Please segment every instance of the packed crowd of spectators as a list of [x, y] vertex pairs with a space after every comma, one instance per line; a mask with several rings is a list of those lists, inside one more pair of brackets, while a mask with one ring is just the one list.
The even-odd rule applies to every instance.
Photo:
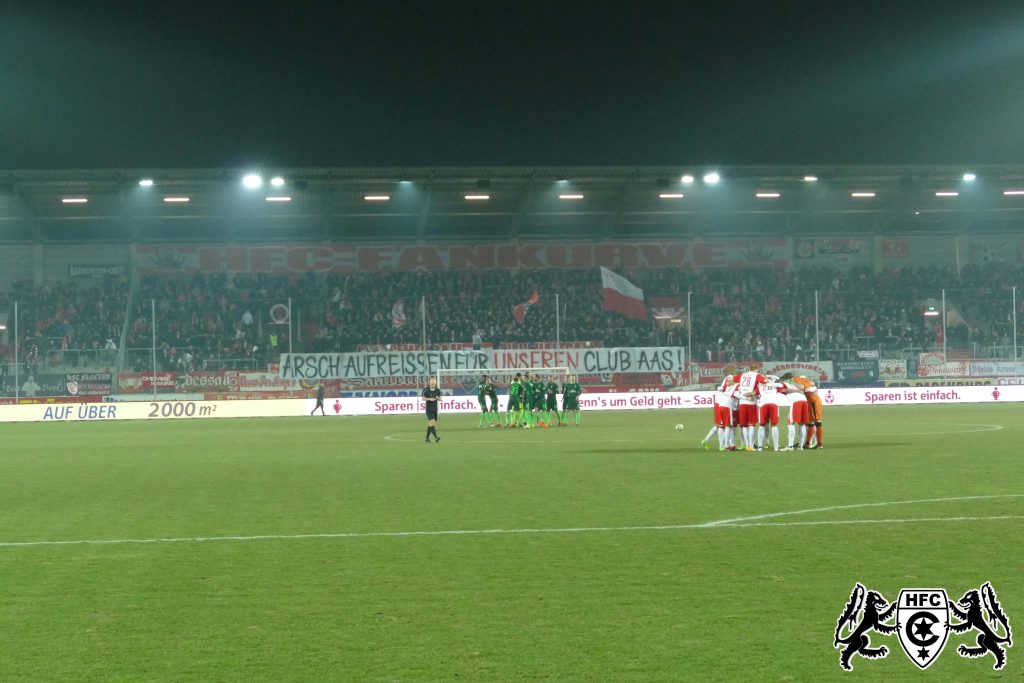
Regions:
[[[36, 286], [27, 280], [15, 280], [5, 298], [9, 343], [4, 346], [2, 355], [9, 361], [13, 359], [14, 303], [18, 304], [19, 357], [31, 372], [68, 370], [85, 367], [113, 369], [128, 300], [129, 286], [127, 278], [110, 276], [86, 285], [72, 280]], [[0, 362], [1, 371], [7, 371], [7, 363]]]
[[[1006, 343], [1013, 332], [1009, 288], [1024, 279], [1021, 267], [966, 267], [959, 275], [950, 268], [910, 267], [877, 274], [865, 269], [741, 270], [619, 272], [644, 290], [648, 298], [667, 302], [678, 311], [674, 320], [637, 320], [604, 310], [598, 269], [412, 273], [408, 272], [343, 275], [235, 275], [147, 276], [138, 283], [124, 338], [129, 369], [150, 370], [155, 329], [158, 369], [181, 370], [261, 368], [291, 346], [295, 351], [345, 351], [401, 345], [420, 346], [425, 334], [428, 345], [462, 343], [510, 347], [531, 342], [589, 342], [607, 346], [692, 345], [696, 359], [718, 361], [753, 359], [804, 360], [854, 350], [913, 353], [943, 344], [941, 318], [922, 315], [929, 305], [940, 306], [943, 287], [947, 289], [949, 348]], [[7, 297], [19, 300], [22, 349], [27, 358], [59, 350], [116, 348], [120, 344], [128, 297], [128, 282], [112, 277], [84, 289], [72, 281], [37, 287], [19, 280]], [[1018, 310], [1024, 317], [1024, 292], [1018, 299]], [[685, 310], [689, 291], [691, 311]]]
[[156, 347], [158, 369], [187, 371], [224, 368], [239, 369], [257, 368], [287, 348], [287, 319], [271, 320], [270, 309], [279, 303], [286, 312], [289, 297], [295, 297], [296, 309], [301, 307], [302, 297], [319, 290], [312, 274], [297, 276], [197, 274], [186, 278], [145, 277], [140, 284], [126, 336], [128, 362], [133, 369], [146, 370], [152, 368], [152, 350]]

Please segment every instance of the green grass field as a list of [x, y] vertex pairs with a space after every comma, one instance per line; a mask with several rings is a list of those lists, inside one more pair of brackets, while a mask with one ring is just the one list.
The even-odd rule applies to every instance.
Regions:
[[[871, 638], [893, 649], [885, 660], [854, 659], [854, 673], [842, 673], [832, 643], [835, 623], [856, 580], [894, 600], [902, 587], [943, 587], [952, 595], [991, 580], [1013, 625], [1024, 625], [1021, 533], [1024, 529], [1021, 406], [826, 409], [826, 450], [816, 452], [723, 454], [698, 448], [711, 411], [587, 413], [580, 429], [478, 430], [476, 416], [441, 416], [441, 444], [424, 445], [422, 418], [330, 418], [6, 425], [0, 465], [0, 628], [0, 681], [189, 681], [631, 681], [1020, 680], [1024, 673], [1024, 650], [1013, 646], [1003, 672], [992, 672], [992, 657], [970, 661], [955, 654], [956, 645], [975, 637], [953, 635], [940, 659], [925, 673], [910, 664], [893, 636]], [[145, 543], [18, 544], [14, 542], [127, 540], [179, 539]]]

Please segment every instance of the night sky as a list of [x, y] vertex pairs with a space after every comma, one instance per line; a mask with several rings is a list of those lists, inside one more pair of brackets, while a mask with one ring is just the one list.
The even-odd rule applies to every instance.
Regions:
[[1024, 2], [842, 2], [696, 2], [376, 2], [13, 2], [0, 0], [0, 169], [39, 168], [309, 166], [572, 165], [1002, 163], [1024, 163]]

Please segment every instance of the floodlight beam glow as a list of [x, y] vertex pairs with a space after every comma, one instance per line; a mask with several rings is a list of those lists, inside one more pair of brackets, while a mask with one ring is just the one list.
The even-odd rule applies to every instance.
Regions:
[[707, 184], [712, 185], [716, 184], [720, 182], [721, 178], [720, 174], [716, 172], [709, 172], [703, 176], [703, 181]]
[[147, 178], [139, 180], [139, 187], [152, 187], [154, 184], [154, 180]]
[[263, 185], [263, 179], [259, 174], [253, 173], [249, 173], [244, 176], [242, 180], [243, 186], [248, 189], [257, 189]]
[[285, 183], [284, 179], [279, 176], [275, 176], [270, 180], [270, 184], [274, 187], [282, 187]]

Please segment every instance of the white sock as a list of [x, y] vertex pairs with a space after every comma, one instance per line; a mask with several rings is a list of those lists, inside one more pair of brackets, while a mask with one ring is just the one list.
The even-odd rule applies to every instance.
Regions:
[[726, 432], [726, 428], [722, 427], [718, 427], [717, 429], [719, 444], [720, 447], [724, 447], [728, 445], [727, 442], [728, 438]]
[[774, 445], [774, 450], [778, 451], [780, 446], [779, 441], [779, 430], [777, 425], [771, 426], [772, 436], [772, 441]]
[[757, 439], [757, 446], [762, 449], [764, 445], [765, 432], [763, 428], [759, 427], [755, 427], [756, 431]]
[[718, 430], [717, 426], [712, 426], [712, 427], [703, 440], [703, 441], [708, 442], [714, 437]]
[[794, 445], [795, 434], [796, 428], [796, 424], [788, 424], [788, 447], [793, 449]]
[[803, 445], [806, 434], [806, 426], [801, 424], [802, 425], [798, 425], [797, 431], [798, 435], [798, 443], [801, 448]]

